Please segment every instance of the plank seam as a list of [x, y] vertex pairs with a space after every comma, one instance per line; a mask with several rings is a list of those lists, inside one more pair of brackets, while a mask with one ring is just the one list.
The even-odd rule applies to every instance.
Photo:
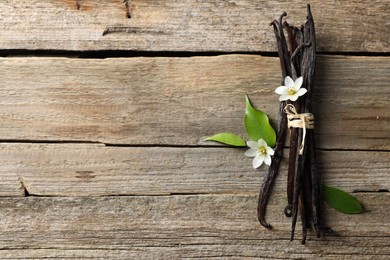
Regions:
[[[78, 140], [39, 140], [19, 139], [21, 140], [13, 139], [0, 139], [0, 144], [55, 144], [92, 144], [103, 145], [107, 147], [128, 148], [147, 148], [151, 147], [172, 148], [199, 148], [216, 149], [220, 148], [233, 149], [244, 149], [247, 147], [238, 147], [219, 145], [200, 145], [196, 144], [192, 145], [184, 144], [183, 145], [177, 144], [132, 144], [108, 143], [97, 141], [92, 141], [84, 140], [86, 141]], [[317, 146], [316, 151], [333, 152], [371, 152], [386, 153], [390, 152], [390, 150], [366, 149], [358, 149], [350, 148], [346, 149], [340, 148], [318, 148]], [[290, 146], [284, 146], [284, 149], [288, 149]]]
[[[194, 197], [225, 196], [257, 196], [257, 193], [252, 192], [243, 193], [245, 192], [236, 193], [232, 192], [208, 193], [204, 192], [192, 193], [161, 193], [149, 194], [145, 193], [133, 194], [121, 194], [99, 195], [73, 195], [75, 196], [67, 195], [42, 195], [29, 193], [25, 187], [25, 183], [24, 186], [22, 187], [27, 194], [25, 197], [46, 198], [115, 198], [120, 197], [124, 198], [135, 197], [133, 198], [140, 197]], [[357, 194], [383, 195], [384, 195], [390, 192], [385, 189], [381, 189], [376, 191], [372, 190], [366, 190], [352, 191], [352, 193]], [[21, 196], [0, 196], [0, 198], [12, 198], [19, 197]]]
[[189, 57], [213, 57], [225, 55], [250, 55], [268, 57], [278, 57], [277, 52], [220, 52], [216, 51], [204, 52], [180, 51], [150, 51], [128, 50], [107, 50], [85, 51], [58, 50], [52, 49], [38, 49], [34, 50], [24, 49], [4, 49], [0, 51], [0, 57], [39, 57], [62, 57], [82, 59], [95, 59], [118, 58], [128, 58], [151, 57], [170, 57], [174, 58]]
[[[2, 49], [0, 52], [0, 57], [11, 57], [15, 56], [22, 57], [29, 57], [33, 56], [42, 57], [63, 57], [85, 59], [123, 58], [142, 57], [204, 57], [202, 56], [211, 57], [225, 55], [253, 55], [267, 57], [278, 57], [278, 52], [244, 52], [240, 51], [236, 52], [212, 51], [207, 52], [177, 51], [150, 51], [128, 50], [111, 50], [79, 51], [66, 50], [44, 49], [37, 49], [33, 50], [27, 49]], [[390, 52], [317, 52], [318, 55], [337, 56], [346, 56], [369, 57], [390, 57]], [[106, 28], [106, 30], [110, 28]]]

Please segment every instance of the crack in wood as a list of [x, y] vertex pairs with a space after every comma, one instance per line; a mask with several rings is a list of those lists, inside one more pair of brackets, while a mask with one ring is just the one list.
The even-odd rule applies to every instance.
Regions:
[[21, 187], [22, 190], [25, 197], [31, 196], [30, 195], [28, 191], [25, 183], [22, 177], [19, 176], [18, 180], [19, 180]]
[[76, 9], [79, 10], [81, 9], [81, 0], [76, 0]]
[[126, 13], [126, 17], [130, 19], [132, 18], [132, 13], [131, 15], [132, 11], [131, 4], [131, 0], [124, 0], [123, 3], [125, 3]]
[[388, 193], [390, 192], [389, 189], [383, 189], [371, 190], [359, 189], [355, 189], [351, 192], [354, 193]]
[[136, 27], [116, 26], [113, 26], [109, 27], [105, 27], [107, 28], [103, 31], [102, 36], [113, 33], [127, 33], [132, 34], [141, 33], [146, 34], [163, 35], [168, 34], [167, 32], [162, 30], [148, 29], [143, 29]]

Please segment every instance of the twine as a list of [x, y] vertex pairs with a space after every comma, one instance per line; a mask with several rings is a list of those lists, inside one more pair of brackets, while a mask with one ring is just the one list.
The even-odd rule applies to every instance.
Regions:
[[298, 114], [295, 108], [292, 104], [287, 104], [284, 109], [284, 111], [287, 115], [288, 123], [288, 128], [292, 127], [295, 128], [302, 128], [303, 130], [303, 135], [301, 145], [299, 150], [299, 154], [302, 155], [304, 150], [306, 133], [306, 129], [314, 129], [314, 115], [311, 113], [306, 113]]

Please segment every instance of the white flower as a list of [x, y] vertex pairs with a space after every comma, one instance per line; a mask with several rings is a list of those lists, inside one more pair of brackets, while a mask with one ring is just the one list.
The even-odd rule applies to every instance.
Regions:
[[302, 77], [296, 78], [298, 79], [294, 82], [292, 78], [288, 76], [286, 76], [285, 81], [285, 86], [281, 86], [277, 88], [276, 87], [275, 93], [276, 93], [282, 96], [279, 97], [279, 101], [284, 101], [288, 100], [295, 101], [299, 98], [297, 97], [304, 95], [307, 91], [307, 89], [303, 88], [301, 88], [303, 82], [303, 78]]
[[261, 166], [263, 162], [270, 167], [271, 163], [271, 155], [274, 155], [274, 150], [268, 146], [266, 142], [262, 139], [259, 139], [258, 142], [250, 141], [247, 142], [247, 146], [251, 148], [245, 152], [245, 156], [251, 157], [255, 157], [252, 164], [254, 169], [255, 169]]

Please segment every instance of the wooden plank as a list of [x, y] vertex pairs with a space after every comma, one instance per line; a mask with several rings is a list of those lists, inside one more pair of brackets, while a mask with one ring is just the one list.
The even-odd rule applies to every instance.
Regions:
[[[201, 141], [207, 136], [226, 131], [246, 136], [242, 123], [244, 108], [244, 93], [248, 93], [256, 106], [269, 114], [274, 122], [277, 118], [278, 97], [273, 90], [280, 84], [279, 59], [254, 55], [224, 55], [214, 57], [166, 58], [80, 59], [50, 58], [2, 58], [0, 62], [3, 74], [0, 84], [0, 115], [2, 119], [0, 134], [2, 140], [81, 141], [93, 141], [119, 144], [212, 145]], [[390, 150], [389, 105], [390, 57], [380, 57], [320, 56], [318, 63], [317, 88], [314, 100], [314, 112], [316, 116], [316, 132], [319, 138], [318, 147], [330, 149]]]
[[[3, 15], [0, 21], [0, 49], [97, 50], [177, 51], [242, 51], [246, 52], [261, 51], [276, 51], [274, 36], [269, 23], [286, 10], [289, 15], [287, 21], [298, 26], [305, 21], [307, 1], [296, 0], [287, 2], [258, 0], [230, 1], [215, 1], [209, 0], [200, 2], [190, 1], [157, 0], [153, 1], [145, 0], [129, 1], [129, 10], [122, 1], [90, 0], [51, 0], [47, 1], [31, 0], [2, 0], [0, 5]], [[319, 52], [390, 52], [389, 36], [390, 32], [389, 26], [383, 26], [384, 15], [390, 12], [388, 2], [379, 0], [365, 1], [348, 0], [350, 1], [313, 0], [311, 4], [316, 26]], [[131, 13], [131, 19], [126, 17], [127, 12]]]
[[[0, 187], [0, 196], [24, 196], [22, 185], [30, 195], [43, 196], [81, 196], [144, 195], [193, 194], [213, 194], [226, 193], [257, 194], [265, 167], [258, 171], [253, 170], [250, 159], [243, 155], [245, 149], [214, 148], [177, 148], [155, 147], [106, 147], [102, 145], [72, 144], [0, 144], [0, 175], [2, 179]], [[390, 166], [390, 152], [342, 151], [320, 151], [318, 154], [319, 170], [322, 174], [325, 183], [339, 187], [350, 192], [357, 191], [372, 191], [389, 190], [390, 184], [388, 173]], [[283, 160], [280, 172], [274, 191], [282, 194], [286, 194], [286, 184], [287, 160]]]
[[289, 242], [290, 220], [282, 213], [284, 204], [279, 202], [285, 197], [273, 198], [269, 207], [269, 218], [275, 229], [269, 231], [259, 225], [255, 215], [256, 195], [173, 196], [81, 198], [47, 198], [42, 197], [14, 198], [1, 198], [0, 203], [0, 223], [3, 228], [0, 237], [0, 247], [7, 251], [0, 250], [0, 255], [4, 256], [13, 252], [20, 256], [45, 255], [47, 251], [56, 256], [86, 256], [87, 253], [99, 250], [103, 256], [120, 256], [125, 252], [132, 256], [155, 258], [191, 258], [202, 257], [206, 258], [219, 257], [304, 258], [312, 259], [324, 256], [340, 259], [363, 257], [377, 259], [385, 259], [390, 253], [390, 224], [384, 220], [389, 206], [389, 193], [362, 193], [357, 195], [359, 199], [366, 202], [367, 213], [359, 215], [347, 215], [327, 210], [327, 223], [335, 230], [335, 234], [316, 239], [311, 231], [306, 246], [302, 246], [299, 241]]
[[[271, 259], [305, 259], [344, 260], [353, 259], [370, 260], [374, 259], [379, 260], [387, 260], [389, 257], [380, 253], [376, 254], [364, 254], [360, 251], [356, 254], [352, 253], [338, 254], [339, 253], [325, 255], [320, 252], [321, 250], [317, 249], [312, 253], [296, 253], [292, 250], [296, 248], [288, 245], [285, 241], [285, 247], [279, 246], [276, 249], [288, 251], [288, 256], [280, 257], [281, 253], [273, 252], [270, 246], [249, 245], [245, 246], [239, 245], [218, 245], [214, 246], [210, 245], [207, 246], [185, 245], [173, 247], [155, 247], [139, 248], [127, 250], [125, 249], [121, 250], [81, 249], [75, 250], [51, 249], [1, 250], [0, 256], [13, 259], [18, 258], [25, 259], [31, 257], [38, 259], [56, 258], [99, 259], [137, 259], [141, 256], [145, 259], [176, 259], [180, 258], [197, 259], [208, 259], [212, 258], [233, 259], [243, 259], [252, 258]], [[199, 249], [203, 255], [195, 252]], [[258, 253], [261, 250], [267, 253]], [[362, 240], [367, 238], [360, 238], [357, 240]], [[339, 248], [335, 246], [335, 251]]]

